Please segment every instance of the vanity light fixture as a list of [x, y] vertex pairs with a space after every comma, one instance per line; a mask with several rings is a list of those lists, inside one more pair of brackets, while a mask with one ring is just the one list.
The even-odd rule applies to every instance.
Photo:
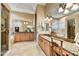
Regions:
[[53, 19], [52, 16], [47, 16], [44, 20], [44, 21], [49, 22]]
[[69, 12], [68, 8], [67, 10], [66, 8], [63, 14], [68, 14]]
[[79, 8], [78, 4], [74, 4], [72, 8], [70, 9], [73, 11], [75, 11]]
[[71, 8], [69, 7], [73, 6], [73, 3], [67, 3], [66, 6], [66, 8]]

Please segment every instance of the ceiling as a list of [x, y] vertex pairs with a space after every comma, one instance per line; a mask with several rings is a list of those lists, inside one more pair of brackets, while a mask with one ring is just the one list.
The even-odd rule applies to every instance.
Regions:
[[[35, 14], [36, 8], [38, 4], [43, 5], [47, 5], [44, 3], [8, 3], [8, 4], [11, 8], [12, 12], [13, 11], [25, 13]], [[69, 13], [65, 15], [66, 14], [60, 13], [58, 13], [59, 6], [58, 8], [57, 5], [60, 5], [58, 4], [57, 3], [55, 7], [51, 6], [51, 7], [48, 8], [52, 8], [52, 7], [56, 10], [53, 11], [53, 8], [52, 10], [52, 17], [56, 18], [60, 18], [69, 14], [71, 14], [79, 11], [79, 9], [74, 12], [75, 11], [69, 11]], [[53, 5], [55, 5], [54, 3]], [[50, 4], [49, 3], [49, 5], [50, 5]]]
[[43, 3], [8, 3], [9, 7], [10, 6], [12, 11], [22, 12], [25, 13], [29, 13], [34, 14], [36, 10], [36, 6], [39, 4], [42, 5], [46, 5]]

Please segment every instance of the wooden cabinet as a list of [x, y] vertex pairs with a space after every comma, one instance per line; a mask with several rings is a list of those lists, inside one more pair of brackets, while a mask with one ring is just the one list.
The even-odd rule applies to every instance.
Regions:
[[46, 40], [44, 40], [44, 48], [46, 55], [51, 55], [51, 51], [50, 42], [49, 42]]
[[29, 40], [34, 40], [34, 33], [29, 33]]
[[34, 39], [34, 33], [26, 32], [22, 33], [24, 32], [16, 32], [15, 37], [15, 42], [28, 41], [33, 41]]
[[39, 42], [38, 40], [39, 45], [44, 52], [47, 56], [67, 56], [74, 55], [72, 53], [68, 51], [63, 48], [63, 43], [62, 40], [60, 45], [56, 44], [58, 43], [54, 41], [52, 42], [51, 42], [46, 39], [41, 36], [43, 35], [39, 35]]
[[29, 36], [30, 38], [29, 33], [24, 33], [24, 36], [22, 37], [23, 39], [23, 41], [27, 41], [30, 40]]
[[38, 42], [40, 47], [41, 47], [43, 51], [44, 49], [44, 43], [42, 42], [44, 42], [42, 37], [39, 36], [39, 42]]
[[51, 43], [52, 42], [47, 41], [47, 40], [40, 36], [39, 37], [39, 42], [38, 40], [39, 45], [45, 54], [48, 56], [52, 55], [52, 51], [51, 48], [52, 50]]

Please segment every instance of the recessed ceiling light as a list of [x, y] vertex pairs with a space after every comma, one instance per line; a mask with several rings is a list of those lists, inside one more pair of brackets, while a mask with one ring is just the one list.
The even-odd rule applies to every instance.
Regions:
[[67, 9], [65, 9], [64, 14], [68, 14], [69, 12], [69, 10]]
[[74, 3], [67, 3], [66, 6], [66, 8], [68, 8], [74, 5], [72, 4]]
[[77, 10], [79, 7], [76, 3], [75, 5], [72, 5], [74, 6], [70, 9], [73, 11]]
[[61, 6], [58, 11], [59, 13], [63, 12], [63, 8]]

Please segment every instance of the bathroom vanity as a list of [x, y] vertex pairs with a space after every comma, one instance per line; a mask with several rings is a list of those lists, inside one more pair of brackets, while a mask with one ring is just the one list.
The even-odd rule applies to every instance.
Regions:
[[27, 41], [34, 41], [34, 32], [16, 32], [15, 34], [15, 38], [14, 42], [18, 42]]
[[[49, 56], [49, 55], [52, 56], [78, 56], [79, 54], [79, 47], [78, 47], [74, 45], [76, 43], [74, 41], [68, 40], [65, 38], [64, 38], [57, 36], [43, 35], [39, 35], [39, 43], [38, 41], [39, 45], [46, 55]], [[45, 49], [45, 47], [46, 47], [46, 48]]]

